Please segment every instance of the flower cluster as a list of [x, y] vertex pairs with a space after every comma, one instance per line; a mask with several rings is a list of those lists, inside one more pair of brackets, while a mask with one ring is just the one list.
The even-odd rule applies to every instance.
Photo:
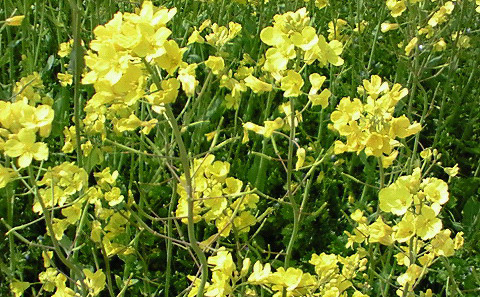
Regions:
[[[148, 134], [157, 123], [155, 119], [148, 121], [140, 120], [135, 114], [137, 104], [142, 97], [146, 98], [156, 113], [163, 113], [162, 105], [174, 102], [177, 98], [180, 85], [188, 96], [193, 95], [194, 89], [198, 83], [195, 79], [195, 64], [189, 65], [181, 60], [187, 48], [180, 48], [176, 41], [169, 38], [172, 33], [166, 26], [176, 13], [176, 9], [157, 8], [149, 1], [145, 1], [141, 9], [134, 13], [117, 13], [112, 20], [94, 30], [95, 38], [90, 44], [91, 49], [87, 54], [85, 60], [88, 71], [83, 77], [82, 84], [93, 84], [96, 92], [85, 106], [86, 115], [83, 122], [89, 132], [100, 133], [105, 136], [105, 126], [106, 120], [111, 120], [115, 132], [132, 131], [142, 126], [142, 133]], [[150, 81], [147, 67], [147, 63], [162, 69], [170, 78], [149, 86]]]
[[[75, 126], [71, 126], [69, 127], [65, 127], [63, 133], [65, 137], [64, 140], [64, 144], [62, 148], [62, 152], [67, 153], [72, 153], [77, 147], [76, 127]], [[88, 156], [92, 150], [93, 146], [90, 140], [84, 141], [85, 137], [81, 136], [79, 140], [83, 143], [80, 146], [82, 152], [83, 152], [84, 156]]]
[[[43, 261], [46, 270], [41, 272], [38, 277], [43, 290], [50, 292], [56, 291], [51, 297], [75, 297], [80, 295], [66, 285], [67, 276], [60, 272], [57, 268], [51, 267], [53, 262], [52, 259], [54, 253], [50, 251], [48, 252], [42, 252]], [[96, 296], [105, 288], [106, 282], [106, 277], [101, 268], [94, 273], [88, 269], [83, 269], [83, 273], [85, 274], [85, 284], [89, 291], [88, 296]], [[23, 282], [22, 292], [31, 285], [27, 282]], [[15, 285], [19, 287], [19, 284]]]
[[[441, 27], [446, 24], [455, 9], [456, 1], [448, 1], [444, 2], [432, 1], [428, 1], [434, 3], [424, 3], [416, 9], [420, 11], [422, 20], [415, 35], [406, 43], [402, 42], [398, 44], [398, 48], [404, 48], [406, 57], [412, 55], [417, 45], [421, 45], [420, 49], [430, 48], [435, 52], [444, 51], [447, 47], [446, 35], [444, 37], [445, 26]], [[387, 0], [386, 5], [393, 17], [398, 19], [407, 9], [406, 2], [410, 2], [410, 6], [416, 5], [421, 2], [428, 2], [420, 0]], [[457, 38], [459, 32], [454, 32], [451, 37], [451, 43], [459, 47], [468, 47], [470, 38], [464, 35]], [[385, 33], [391, 30], [395, 30], [401, 26], [397, 23], [384, 22], [381, 27], [381, 31]], [[480, 13], [480, 8], [476, 10]]]
[[[355, 279], [358, 273], [366, 270], [367, 259], [357, 253], [347, 257], [343, 257], [338, 255], [321, 253], [320, 255], [313, 254], [309, 263], [314, 265], [315, 275], [305, 272], [298, 268], [289, 267], [286, 271], [283, 267], [278, 268], [275, 272], [271, 272], [271, 266], [268, 262], [263, 266], [260, 261], [256, 262], [253, 268], [253, 272], [249, 276], [248, 283], [252, 285], [264, 285], [276, 293], [272, 296], [282, 296], [284, 289], [287, 293], [287, 296], [308, 296], [312, 295], [325, 296], [348, 296], [347, 289], [352, 288]], [[367, 296], [356, 290], [353, 291], [352, 297], [365, 297]]]
[[341, 135], [347, 138], [346, 144], [339, 140], [335, 142], [334, 154], [340, 154], [344, 152], [357, 152], [357, 154], [363, 151], [369, 156], [381, 157], [383, 166], [386, 167], [390, 166], [398, 154], [394, 148], [400, 145], [394, 138], [404, 138], [414, 134], [421, 130], [420, 124], [416, 122], [410, 124], [410, 120], [404, 115], [397, 118], [393, 116], [394, 109], [399, 100], [408, 94], [408, 90], [396, 83], [391, 89], [387, 82], [383, 82], [379, 76], [373, 75], [370, 81], [366, 80], [363, 81], [363, 87], [359, 87], [359, 91], [366, 96], [366, 101], [364, 104], [358, 97], [351, 100], [348, 96], [341, 99], [336, 109], [331, 115], [331, 119], [333, 123], [331, 127]]
[[[198, 222], [203, 219], [208, 223], [214, 221], [219, 235], [226, 238], [232, 230], [239, 233], [249, 232], [251, 226], [256, 223], [256, 218], [252, 215], [251, 210], [255, 209], [259, 199], [258, 195], [249, 192], [249, 186], [242, 193], [243, 182], [233, 177], [228, 177], [230, 166], [229, 162], [215, 161], [214, 155], [209, 155], [202, 159], [195, 159], [191, 171], [193, 191], [192, 189], [194, 222]], [[181, 182], [177, 188], [177, 192], [180, 197], [177, 207], [176, 216], [182, 218], [182, 222], [187, 223], [188, 205], [188, 196], [186, 190], [182, 185], [185, 181], [185, 173], [180, 178]]]
[[[229, 22], [228, 27], [224, 26], [221, 26], [216, 23], [212, 23], [210, 19], [206, 19], [197, 30], [196, 26], [188, 39], [187, 45], [195, 43], [201, 44], [206, 43], [216, 48], [220, 51], [227, 44], [239, 34], [242, 28], [240, 24], [233, 22]], [[211, 33], [201, 35], [202, 32], [206, 32], [208, 31]]]
[[48, 148], [46, 143], [42, 142], [37, 142], [37, 135], [43, 138], [50, 136], [54, 112], [51, 106], [52, 101], [51, 98], [43, 94], [43, 83], [37, 72], [21, 79], [14, 87], [13, 103], [6, 101], [0, 101], [0, 151], [3, 151], [7, 156], [15, 158], [18, 157], [17, 164], [20, 168], [28, 167], [34, 159], [38, 161], [43, 161], [48, 159]]
[[302, 8], [297, 11], [274, 16], [273, 26], [266, 27], [261, 32], [260, 37], [263, 42], [271, 47], [266, 51], [265, 62], [263, 69], [273, 75], [277, 80], [281, 80], [282, 72], [287, 70], [289, 62], [295, 60], [297, 56], [301, 57], [306, 64], [311, 64], [317, 60], [322, 66], [329, 64], [338, 66], [343, 64], [343, 60], [339, 56], [342, 51], [342, 43], [334, 39], [327, 44], [325, 37], [316, 33], [316, 29], [309, 25], [310, 19], [305, 8]]
[[[263, 264], [258, 260], [251, 271], [251, 258], [244, 258], [240, 271], [237, 270], [232, 254], [223, 247], [217, 250], [215, 256], [208, 257], [208, 263], [212, 272], [211, 281], [205, 284], [205, 296], [214, 296], [219, 297], [232, 296], [237, 288], [247, 284], [246, 296], [257, 296], [254, 288], [259, 285], [273, 293], [273, 297], [282, 297], [285, 290], [287, 297], [298, 296], [337, 296], [368, 297], [355, 288], [354, 284], [358, 273], [366, 270], [367, 259], [359, 253], [344, 257], [333, 254], [313, 254], [309, 263], [314, 266], [315, 274], [311, 274], [298, 268], [290, 267], [286, 269], [280, 267], [273, 271], [270, 263]], [[188, 296], [196, 296], [200, 280], [192, 276], [188, 276], [193, 283], [193, 287]], [[238, 284], [245, 277], [246, 282]], [[353, 293], [349, 295], [348, 290]], [[356, 284], [357, 287], [362, 284]]]
[[[130, 213], [128, 210], [124, 210], [119, 207], [124, 202], [125, 198], [121, 190], [117, 184], [117, 179], [119, 175], [118, 171], [111, 172], [110, 168], [108, 167], [100, 172], [94, 173], [98, 185], [90, 187], [85, 194], [85, 199], [90, 204], [94, 205], [95, 211], [94, 219], [91, 223], [91, 228], [90, 239], [94, 242], [103, 247], [108, 256], [121, 255], [128, 255], [134, 252], [134, 248], [129, 245], [129, 236], [125, 236], [125, 230], [129, 221]], [[129, 192], [129, 205], [134, 203], [131, 192]]]
[[[394, 183], [380, 190], [379, 195], [379, 207], [385, 214], [369, 224], [367, 219], [360, 210], [356, 210], [351, 216], [357, 224], [353, 234], [346, 232], [349, 238], [347, 247], [363, 243], [379, 243], [385, 245], [397, 245], [400, 252], [394, 255], [398, 264], [407, 267], [406, 272], [398, 276], [397, 280], [401, 287], [396, 293], [401, 297], [404, 290], [411, 291], [427, 272], [429, 267], [440, 256], [448, 257], [453, 255], [455, 250], [459, 249], [463, 244], [462, 232], [456, 234], [455, 238], [451, 238], [451, 231], [443, 228], [442, 221], [439, 217], [442, 207], [449, 199], [448, 186], [446, 182], [434, 177], [422, 178], [420, 169], [416, 168], [411, 175], [399, 177]], [[383, 221], [392, 213], [393, 217], [392, 223]]]
[[[250, 259], [246, 258], [243, 263], [240, 273], [235, 269], [237, 268], [230, 252], [223, 247], [216, 251], [216, 255], [208, 257], [208, 264], [213, 266], [209, 267], [212, 272], [211, 282], [207, 282], [205, 285], [205, 296], [217, 296], [215, 297], [229, 296], [234, 290], [235, 285], [241, 278], [245, 277], [248, 271], [250, 263]], [[189, 297], [196, 296], [198, 289], [199, 279], [195, 279], [193, 276], [189, 276], [189, 279], [194, 281], [194, 286], [188, 295]]]
[[[71, 202], [73, 196], [88, 187], [88, 173], [82, 168], [80, 168], [73, 163], [65, 162], [50, 169], [44, 174], [42, 179], [36, 184], [41, 187], [38, 192], [40, 197], [43, 201], [45, 207], [48, 208], [59, 206], [63, 206], [66, 202]], [[33, 211], [39, 214], [43, 213], [42, 204], [37, 200], [33, 205]]]

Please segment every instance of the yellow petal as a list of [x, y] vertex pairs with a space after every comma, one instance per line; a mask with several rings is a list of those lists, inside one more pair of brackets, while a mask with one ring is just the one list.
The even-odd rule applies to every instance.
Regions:
[[25, 17], [24, 15], [19, 15], [21, 16], [16, 16], [8, 18], [5, 20], [5, 24], [8, 26], [20, 26], [22, 22]]
[[322, 105], [322, 108], [326, 108], [328, 105], [328, 100], [331, 95], [331, 91], [330, 93], [329, 89], [325, 89], [319, 94], [309, 95], [308, 97], [311, 102], [312, 102], [312, 106]]
[[33, 156], [33, 154], [29, 152], [25, 152], [19, 157], [17, 161], [18, 165], [20, 168], [24, 168], [28, 167], [31, 163]]

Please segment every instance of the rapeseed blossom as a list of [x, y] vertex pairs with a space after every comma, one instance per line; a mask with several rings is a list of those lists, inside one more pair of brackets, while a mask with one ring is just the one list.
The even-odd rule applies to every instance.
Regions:
[[412, 123], [404, 116], [397, 118], [393, 117], [394, 108], [399, 101], [409, 93], [397, 83], [391, 89], [387, 82], [383, 82], [379, 76], [373, 75], [370, 81], [366, 80], [363, 81], [363, 86], [359, 87], [359, 92], [367, 97], [364, 104], [357, 98], [352, 99], [345, 97], [341, 99], [335, 111], [331, 114], [332, 128], [347, 138], [347, 142], [336, 141], [334, 151], [336, 155], [345, 152], [357, 152], [357, 154], [363, 151], [369, 156], [381, 157], [383, 166], [388, 168], [399, 153], [394, 148], [400, 145], [394, 138], [404, 138], [414, 134], [420, 131], [421, 127], [417, 122]]
[[10, 17], [5, 20], [5, 24], [8, 26], [20, 26], [22, 22], [25, 17], [24, 15], [18, 15], [20, 16], [16, 16]]
[[[439, 216], [442, 206], [449, 200], [448, 185], [443, 181], [434, 177], [422, 178], [421, 168], [414, 168], [412, 175], [402, 176], [392, 183], [379, 191], [379, 207], [382, 212], [373, 223], [369, 224], [361, 211], [357, 210], [350, 216], [358, 223], [353, 233], [345, 232], [348, 237], [347, 247], [352, 247], [363, 244], [369, 244], [377, 242], [384, 245], [397, 245], [400, 251], [395, 256], [398, 264], [407, 267], [407, 271], [396, 278], [401, 287], [397, 291], [397, 295], [402, 296], [404, 290], [412, 290], [416, 284], [427, 272], [427, 268], [432, 264], [436, 257], [443, 256], [448, 257], [453, 255], [455, 251], [463, 245], [463, 239], [461, 231], [452, 239], [450, 230], [443, 228], [442, 221]], [[394, 215], [392, 222], [386, 218], [392, 218], [388, 213]], [[424, 158], [429, 156], [424, 152]], [[395, 217], [400, 217], [399, 221]]]
[[[215, 157], [213, 155], [209, 155], [202, 159], [195, 159], [191, 174], [193, 186], [193, 208], [194, 222], [196, 223], [203, 219], [208, 223], [213, 222], [217, 229], [219, 236], [227, 237], [234, 227], [240, 233], [248, 232], [251, 226], [255, 224], [257, 220], [250, 211], [256, 208], [256, 204], [259, 200], [258, 195], [250, 193], [246, 194], [242, 193], [243, 182], [233, 177], [228, 177], [230, 166], [229, 162], [214, 161]], [[187, 223], [188, 205], [188, 199], [186, 190], [182, 185], [177, 188], [177, 193], [180, 197], [176, 211], [176, 216], [181, 217], [183, 223]], [[184, 173], [179, 179], [185, 180]], [[250, 189], [246, 187], [247, 193]]]

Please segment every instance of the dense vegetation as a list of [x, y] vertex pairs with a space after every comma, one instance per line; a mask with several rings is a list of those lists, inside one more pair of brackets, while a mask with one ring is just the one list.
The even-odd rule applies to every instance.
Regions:
[[475, 81], [479, 74], [480, 40], [480, 0], [299, 1], [259, 0], [216, 1], [4, 0], [0, 6], [0, 219], [0, 296], [329, 296], [478, 296], [480, 292], [480, 88]]

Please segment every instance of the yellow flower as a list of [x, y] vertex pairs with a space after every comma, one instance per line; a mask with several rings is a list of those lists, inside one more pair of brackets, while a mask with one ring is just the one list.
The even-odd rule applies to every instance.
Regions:
[[201, 36], [199, 31], [195, 29], [192, 33], [188, 39], [187, 45], [193, 44], [194, 43], [198, 43], [203, 44], [205, 41], [205, 39]]
[[315, 271], [317, 275], [321, 276], [330, 274], [333, 272], [337, 272], [338, 268], [338, 256], [334, 254], [328, 254], [322, 253], [318, 255], [314, 253], [309, 261], [309, 263], [315, 266]]
[[[327, 0], [315, 0], [315, 6], [319, 9], [321, 9], [325, 7], [329, 4], [329, 1]], [[307, 2], [309, 1], [305, 0], [305, 2]]]
[[387, 82], [382, 82], [382, 78], [377, 75], [373, 75], [372, 74], [370, 82], [369, 80], [363, 80], [363, 83], [364, 89], [372, 99], [377, 99], [379, 95], [384, 93], [384, 92], [388, 91], [389, 87]]
[[417, 133], [421, 130], [421, 127], [419, 123], [415, 122], [411, 125], [409, 119], [404, 115], [403, 115], [397, 118], [393, 118], [390, 129], [389, 133], [392, 138], [398, 137], [400, 138], [404, 138]]
[[211, 189], [206, 189], [209, 191], [205, 191], [203, 197], [203, 204], [204, 208], [209, 210], [203, 216], [205, 221], [209, 222], [218, 218], [222, 215], [224, 210], [228, 207], [228, 202], [226, 198], [222, 197], [222, 192], [220, 187], [215, 187]]
[[244, 79], [245, 83], [245, 85], [251, 89], [254, 93], [258, 93], [269, 92], [272, 90], [272, 85], [264, 82], [262, 80], [258, 79], [252, 75], [250, 75]]
[[450, 238], [451, 232], [450, 230], [446, 229], [440, 232], [432, 239], [431, 243], [433, 251], [435, 255], [449, 257], [453, 255], [454, 253], [454, 240]]
[[448, 186], [446, 182], [437, 178], [428, 178], [423, 181], [423, 184], [425, 184], [424, 188], [424, 192], [426, 196], [427, 200], [433, 203], [437, 203], [441, 205], [445, 204], [449, 199]]
[[53, 251], [42, 251], [42, 256], [44, 264], [44, 267], [47, 268], [51, 266], [53, 257]]
[[279, 29], [279, 28], [270, 26], [263, 29], [260, 34], [260, 39], [266, 44], [270, 46], [277, 46], [286, 42], [288, 42], [287, 36]]
[[90, 296], [97, 296], [104, 288], [106, 284], [106, 276], [101, 269], [98, 270], [94, 273], [87, 269], [83, 269], [84, 275], [85, 273], [86, 278], [85, 282], [90, 292]]
[[[410, 265], [405, 273], [401, 275], [397, 278], [398, 283], [405, 289], [409, 290], [408, 288], [404, 288], [408, 285], [408, 286], [412, 286], [418, 278], [422, 275], [423, 271], [423, 268], [415, 264], [411, 264], [413, 265]], [[402, 296], [401, 294], [398, 296]]]
[[153, 105], [152, 109], [157, 113], [161, 113], [161, 105], [175, 102], [178, 95], [178, 90], [180, 87], [180, 81], [175, 78], [170, 78], [161, 82], [161, 86], [162, 90], [158, 90], [156, 84], [152, 84], [150, 87], [150, 94], [145, 96], [149, 103]]
[[450, 177], [454, 177], [459, 173], [459, 169], [458, 164], [455, 164], [454, 167], [445, 167], [444, 169], [445, 173], [447, 173]]
[[182, 83], [182, 88], [188, 97], [189, 97], [193, 96], [195, 92], [195, 88], [196, 88], [199, 82], [195, 77], [195, 69], [197, 68], [197, 64], [193, 63], [194, 64], [190, 64], [184, 63], [187, 65], [181, 65], [177, 79]]
[[250, 230], [250, 226], [254, 226], [256, 222], [256, 218], [250, 212], [244, 211], [239, 215], [235, 217], [234, 222], [235, 227], [238, 229], [239, 233], [242, 233], [247, 232]]
[[279, 267], [276, 272], [269, 277], [269, 281], [275, 284], [272, 289], [280, 291], [284, 288], [288, 291], [292, 291], [296, 289], [299, 285], [302, 279], [303, 271], [300, 269], [289, 267], [286, 271], [283, 267]]
[[5, 20], [5, 24], [8, 26], [20, 26], [22, 22], [25, 17], [24, 15], [19, 15], [21, 16], [15, 16], [8, 18]]
[[446, 49], [447, 45], [444, 39], [442, 38], [441, 38], [433, 45], [433, 49], [435, 52], [444, 51]]
[[324, 89], [320, 94], [316, 94], [320, 89], [326, 79], [326, 77], [325, 76], [321, 76], [317, 73], [312, 73], [309, 77], [310, 82], [312, 86], [309, 92], [308, 99], [312, 102], [312, 106], [321, 105], [323, 109], [324, 107], [325, 109], [328, 105], [328, 99], [331, 95], [331, 93], [328, 89]]
[[97, 243], [100, 243], [101, 241], [101, 236], [103, 232], [103, 230], [100, 222], [98, 221], [93, 221], [92, 223], [91, 230], [91, 234], [90, 236], [91, 240]]
[[296, 46], [300, 48], [305, 51], [309, 50], [315, 46], [318, 42], [318, 37], [314, 28], [310, 26], [306, 26], [301, 32], [296, 32], [290, 37], [290, 41]]
[[389, 137], [376, 132], [374, 132], [369, 134], [366, 140], [365, 145], [365, 153], [369, 156], [373, 155], [374, 156], [378, 157], [382, 156], [383, 153], [390, 153], [390, 141]]
[[227, 176], [229, 172], [230, 168], [230, 163], [226, 162], [219, 161], [215, 161], [214, 163], [205, 168], [205, 174], [207, 177], [211, 177], [215, 179], [220, 182], [223, 182]]
[[230, 40], [234, 38], [240, 33], [242, 28], [241, 24], [233, 22], [229, 22], [228, 25], [228, 39]]
[[0, 189], [5, 187], [11, 180], [14, 175], [13, 170], [10, 168], [2, 167], [4, 166], [0, 165]]
[[[65, 219], [60, 219], [54, 218], [53, 221], [52, 227], [54, 235], [57, 240], [61, 240], [63, 236], [65, 231], [68, 227], [71, 224]], [[47, 230], [50, 236], [52, 236], [52, 234], [50, 234], [48, 230]]]
[[245, 258], [244, 260], [243, 258], [242, 266], [240, 274], [240, 277], [245, 277], [247, 274], [251, 264], [251, 262], [250, 258]]
[[28, 167], [31, 163], [33, 159], [39, 161], [48, 159], [48, 148], [46, 144], [42, 142], [35, 142], [36, 138], [35, 133], [31, 130], [25, 129], [21, 129], [19, 133], [14, 136], [14, 138], [8, 140], [5, 144], [5, 152], [8, 156], [13, 157], [19, 157], [17, 161], [19, 167], [23, 168]]
[[271, 265], [267, 262], [264, 267], [259, 260], [254, 264], [253, 271], [248, 278], [248, 282], [254, 284], [265, 284], [271, 274]]
[[117, 187], [113, 187], [110, 191], [106, 192], [104, 196], [106, 201], [107, 201], [110, 206], [114, 206], [119, 204], [124, 201], [124, 197], [125, 196], [121, 195], [121, 190]]
[[132, 131], [138, 128], [142, 123], [142, 121], [137, 117], [133, 114], [132, 114], [127, 118], [122, 118], [119, 120], [114, 124], [114, 128], [119, 132], [130, 131]]
[[431, 207], [424, 205], [421, 209], [421, 213], [415, 220], [415, 226], [417, 235], [421, 237], [424, 240], [430, 239], [440, 232], [442, 228], [442, 221], [436, 217], [435, 211]]
[[73, 75], [68, 73], [58, 73], [57, 76], [58, 79], [61, 85], [61, 86], [66, 87], [67, 85], [71, 85], [73, 81]]
[[392, 233], [393, 231], [391, 227], [384, 223], [382, 218], [378, 217], [376, 221], [372, 224], [368, 226], [368, 231], [370, 236], [369, 238], [369, 242], [372, 243], [378, 242], [384, 245], [391, 245], [393, 242]]
[[350, 216], [352, 219], [353, 220], [358, 223], [365, 223], [367, 222], [367, 218], [363, 215], [363, 211], [359, 210], [361, 209], [356, 209]]
[[218, 75], [221, 73], [225, 66], [224, 61], [222, 57], [211, 56], [210, 55], [208, 59], [205, 63], [205, 67], [206, 65], [211, 70], [213, 74]]
[[63, 58], [64, 57], [68, 56], [71, 53], [74, 40], [72, 39], [71, 39], [67, 42], [60, 43], [58, 53], [59, 56]]
[[282, 118], [278, 117], [273, 121], [265, 121], [264, 123], [265, 127], [263, 133], [259, 133], [259, 134], [263, 134], [266, 138], [271, 137], [271, 136], [275, 130], [281, 129], [284, 125], [284, 121]]
[[399, 24], [397, 23], [391, 23], [385, 22], [381, 24], [381, 32], [385, 33], [386, 32], [393, 30], [395, 30], [399, 28]]
[[416, 37], [415, 37], [411, 39], [405, 48], [405, 54], [408, 56], [410, 56], [411, 53], [413, 49], [414, 49], [418, 42], [418, 38]]
[[394, 17], [398, 17], [399, 16], [406, 10], [406, 6], [404, 0], [387, 0], [386, 3], [387, 6], [390, 11], [392, 16]]
[[15, 297], [19, 297], [22, 296], [23, 292], [30, 287], [30, 283], [28, 282], [15, 281], [10, 284], [10, 289], [14, 295]]
[[455, 6], [454, 5], [452, 1], [448, 1], [437, 11], [433, 15], [428, 22], [429, 26], [434, 27], [445, 22], [447, 20], [446, 16], [451, 14]]
[[381, 210], [386, 212], [390, 212], [399, 216], [405, 214], [412, 202], [413, 198], [408, 188], [402, 184], [396, 183], [380, 190], [379, 195], [379, 199], [380, 201], [379, 206]]
[[318, 47], [323, 54], [322, 53], [323, 58], [318, 61], [320, 61], [322, 65], [326, 65], [326, 61], [327, 62], [335, 66], [340, 66], [344, 64], [344, 60], [339, 56], [342, 52], [343, 50], [343, 46], [341, 42], [337, 40], [333, 40], [328, 43], [326, 41], [324, 37], [323, 36], [319, 36], [319, 38]]
[[295, 48], [293, 44], [285, 43], [281, 47], [275, 48], [270, 48], [266, 51], [265, 55], [266, 59], [263, 69], [264, 70], [272, 73], [277, 80], [279, 76], [278, 72], [287, 69], [288, 62], [296, 56]]
[[281, 89], [286, 92], [284, 92], [284, 97], [296, 97], [302, 94], [301, 89], [302, 85], [303, 87], [304, 82], [300, 74], [292, 70], [288, 70], [286, 76], [281, 79]]
[[160, 67], [164, 69], [172, 76], [175, 71], [181, 64], [183, 55], [187, 48], [179, 48], [178, 44], [174, 40], [170, 40], [163, 43], [163, 48], [164, 54], [154, 60], [156, 64]]
[[304, 148], [299, 148], [296, 153], [297, 159], [296, 165], [295, 166], [295, 170], [299, 170], [303, 165], [305, 160], [306, 154], [306, 152]]
[[463, 246], [464, 242], [464, 240], [463, 236], [464, 232], [458, 232], [455, 237], [454, 240], [454, 248], [455, 250], [459, 249]]
[[342, 35], [342, 32], [347, 24], [348, 23], [344, 20], [342, 19], [338, 19], [334, 21], [336, 22], [330, 21], [328, 24], [328, 33], [329, 31], [328, 39], [331, 40], [345, 41], [346, 37]]
[[403, 216], [402, 220], [392, 229], [395, 231], [394, 238], [399, 242], [407, 242], [415, 233], [415, 226], [414, 217], [412, 213], [408, 212]]
[[80, 218], [82, 210], [82, 207], [81, 203], [74, 203], [74, 204], [61, 210], [62, 215], [66, 217], [66, 221], [71, 224], [75, 224]]
[[[38, 277], [43, 286], [43, 289], [48, 292], [53, 292], [54, 288], [55, 289], [57, 277], [59, 274], [56, 268], [47, 268], [46, 270], [40, 273]], [[60, 275], [64, 276], [61, 274], [60, 274]], [[65, 279], [66, 281], [66, 276]]]

